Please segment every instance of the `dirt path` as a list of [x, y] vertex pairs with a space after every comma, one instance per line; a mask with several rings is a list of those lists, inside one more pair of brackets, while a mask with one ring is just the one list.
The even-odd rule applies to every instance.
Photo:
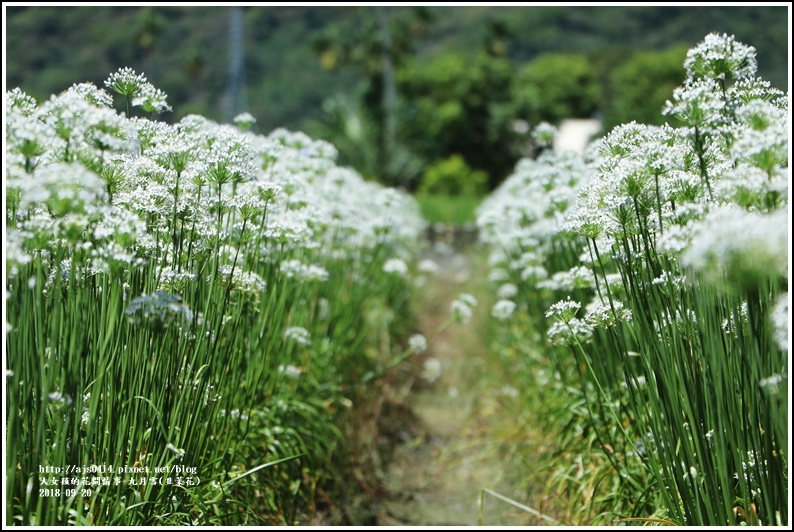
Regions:
[[[462, 253], [437, 248], [427, 253], [439, 266], [439, 272], [420, 290], [420, 322], [429, 344], [428, 350], [421, 358], [430, 369], [437, 360], [441, 367], [441, 375], [433, 383], [421, 377], [405, 385], [403, 402], [414, 412], [415, 422], [405, 430], [404, 443], [397, 448], [386, 476], [386, 487], [391, 496], [378, 511], [380, 525], [442, 526], [447, 525], [526, 525], [528, 514], [486, 495], [480, 522], [480, 498], [484, 487], [511, 498], [522, 497], [515, 490], [517, 479], [509, 478], [510, 466], [503, 461], [499, 439], [495, 434], [501, 389], [493, 380], [499, 373], [491, 371], [487, 347], [486, 326], [490, 309], [485, 283], [487, 277], [473, 247]], [[449, 317], [449, 304], [462, 292], [474, 294], [480, 300], [467, 327], [455, 326], [434, 337], [432, 332]]]

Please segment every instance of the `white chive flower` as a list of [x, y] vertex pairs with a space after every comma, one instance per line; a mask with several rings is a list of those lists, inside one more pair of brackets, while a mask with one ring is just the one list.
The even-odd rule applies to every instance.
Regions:
[[518, 288], [515, 284], [509, 283], [505, 283], [499, 287], [497, 294], [500, 299], [510, 299], [514, 297], [518, 294]]
[[438, 359], [434, 358], [429, 358], [424, 361], [423, 369], [421, 373], [421, 377], [428, 382], [432, 383], [439, 379], [441, 375], [442, 371], [442, 363]]
[[393, 258], [386, 261], [383, 266], [383, 271], [386, 273], [393, 273], [398, 275], [401, 277], [405, 277], [408, 273], [408, 267], [402, 259]]
[[552, 317], [563, 323], [569, 323], [575, 316], [578, 311], [581, 307], [581, 303], [577, 301], [572, 301], [570, 297], [566, 300], [557, 302], [550, 306], [545, 315], [548, 319]]
[[502, 299], [496, 303], [493, 307], [491, 312], [492, 316], [498, 320], [503, 321], [509, 319], [512, 315], [516, 309], [516, 305], [512, 300]]
[[294, 326], [286, 329], [284, 334], [284, 338], [293, 340], [297, 343], [303, 345], [308, 346], [312, 345], [309, 332], [303, 327]]
[[789, 320], [789, 314], [788, 293], [784, 293], [779, 297], [777, 302], [773, 308], [770, 317], [772, 322], [775, 341], [781, 350], [787, 352], [789, 351], [789, 338], [788, 334]]
[[105, 84], [108, 88], [124, 96], [131, 97], [140, 93], [147, 81], [146, 77], [143, 74], [137, 75], [134, 70], [128, 67], [123, 67], [116, 72], [110, 75]]
[[233, 122], [241, 129], [245, 131], [249, 130], [256, 122], [256, 118], [248, 112], [244, 112], [237, 115], [233, 118]]
[[411, 336], [408, 340], [409, 347], [411, 348], [414, 353], [420, 353], [424, 352], [427, 348], [427, 341], [425, 337], [421, 334], [416, 334]]
[[437, 273], [438, 269], [438, 264], [434, 261], [430, 259], [425, 259], [420, 261], [417, 268], [420, 273], [427, 274], [433, 274]]

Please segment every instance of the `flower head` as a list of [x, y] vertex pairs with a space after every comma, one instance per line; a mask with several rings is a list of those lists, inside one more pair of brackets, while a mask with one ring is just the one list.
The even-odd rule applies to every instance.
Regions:
[[301, 345], [310, 346], [312, 345], [311, 338], [309, 332], [303, 327], [294, 326], [286, 329], [283, 336], [287, 339], [290, 339]]
[[235, 116], [232, 121], [241, 129], [245, 131], [249, 130], [256, 122], [256, 118], [248, 112], [244, 112]]
[[788, 211], [782, 211], [766, 214], [750, 212], [736, 206], [727, 206], [714, 209], [701, 221], [693, 224], [694, 235], [690, 244], [681, 256], [682, 265], [699, 270], [715, 270], [716, 276], [721, 278], [728, 271], [734, 278], [747, 280], [785, 274], [788, 267]]
[[438, 359], [434, 358], [429, 358], [424, 361], [423, 368], [421, 375], [422, 378], [431, 383], [436, 381], [441, 376], [442, 370], [442, 364]]
[[419, 334], [415, 334], [409, 338], [408, 342], [409, 346], [413, 351], [415, 353], [420, 353], [424, 352], [427, 348], [427, 341], [424, 335]]
[[140, 94], [147, 82], [146, 78], [143, 74], [139, 75], [132, 69], [128, 67], [123, 67], [116, 72], [110, 75], [105, 84], [108, 88], [119, 94], [130, 97]]
[[570, 297], [566, 300], [557, 302], [550, 306], [545, 315], [548, 318], [552, 317], [563, 323], [569, 323], [575, 316], [578, 311], [581, 307], [580, 303], [576, 301], [572, 301]]
[[17, 87], [6, 92], [7, 111], [16, 110], [25, 116], [30, 116], [35, 110], [37, 106], [36, 100], [22, 91], [22, 90]]
[[789, 324], [788, 297], [788, 292], [779, 297], [777, 302], [772, 310], [770, 317], [774, 328], [774, 337], [779, 348], [783, 351], [789, 352], [789, 343], [788, 328]]
[[498, 301], [493, 307], [491, 312], [492, 316], [498, 320], [502, 321], [506, 320], [510, 318], [514, 312], [516, 308], [516, 304], [512, 301], [505, 299]]
[[160, 290], [149, 295], [143, 294], [131, 301], [125, 312], [130, 322], [137, 325], [144, 325], [156, 331], [161, 331], [174, 322], [184, 322], [188, 323], [193, 320], [194, 315], [190, 308], [182, 302], [181, 297]]
[[472, 309], [477, 304], [477, 300], [472, 295], [463, 293], [462, 292], [456, 300], [451, 303], [450, 308], [456, 322], [463, 325], [467, 324], [470, 320], [473, 314]]
[[396, 258], [393, 258], [386, 261], [383, 266], [383, 271], [386, 273], [392, 273], [402, 277], [406, 276], [408, 272], [408, 267], [404, 261]]
[[754, 76], [757, 69], [756, 52], [755, 48], [736, 41], [735, 37], [725, 34], [711, 33], [705, 37], [704, 41], [688, 51], [684, 66], [687, 72], [687, 81], [692, 81], [699, 78], [708, 78], [725, 81], [734, 80]]
[[551, 146], [553, 143], [558, 133], [558, 129], [554, 126], [546, 122], [542, 122], [536, 126], [532, 132], [532, 137], [539, 146]]
[[170, 111], [173, 109], [166, 103], [167, 94], [161, 90], [156, 88], [149, 83], [144, 83], [133, 98], [132, 103], [133, 106], [140, 106], [146, 113], [160, 113], [166, 111]]

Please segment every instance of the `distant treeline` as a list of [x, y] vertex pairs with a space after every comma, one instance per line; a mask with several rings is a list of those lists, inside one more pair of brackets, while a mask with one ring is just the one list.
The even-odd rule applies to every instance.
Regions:
[[[684, 53], [711, 32], [732, 34], [758, 50], [760, 76], [782, 90], [788, 89], [788, 7], [669, 6], [607, 7], [242, 7], [244, 81], [246, 109], [257, 119], [256, 129], [265, 133], [280, 126], [328, 139], [339, 147], [342, 163], [354, 166], [364, 174], [416, 188], [430, 167], [451, 166], [450, 158], [459, 154], [470, 169], [487, 173], [489, 189], [509, 173], [525, 145], [520, 132], [542, 120], [554, 123], [567, 116], [600, 116], [606, 130], [622, 122], [658, 122], [660, 107], [682, 81]], [[225, 122], [235, 107], [229, 97], [231, 7], [85, 7], [6, 7], [7, 45], [7, 88], [18, 87], [40, 100], [67, 89], [75, 80], [90, 80], [101, 87], [107, 74], [125, 65], [145, 74], [151, 83], [165, 92], [174, 111], [162, 119], [169, 121], [194, 113]], [[386, 112], [384, 64], [389, 60], [396, 103]]]
[[[18, 86], [39, 99], [64, 90], [76, 80], [90, 79], [100, 85], [108, 73], [126, 65], [145, 73], [150, 81], [167, 93], [176, 119], [192, 112], [223, 120], [222, 98], [227, 84], [229, 53], [229, 9], [216, 7], [81, 7], [6, 7], [7, 48], [6, 87]], [[418, 56], [431, 57], [445, 52], [476, 53], [488, 44], [519, 65], [547, 52], [583, 53], [604, 68], [614, 66], [634, 51], [693, 45], [711, 31], [731, 33], [760, 52], [759, 75], [783, 90], [787, 89], [788, 22], [787, 7], [727, 7], [646, 6], [642, 7], [428, 7], [427, 29], [414, 45]], [[374, 8], [312, 7], [248, 7], [244, 8], [245, 33], [245, 71], [249, 109], [264, 131], [277, 127], [302, 128], [307, 120], [322, 116], [322, 101], [332, 93], [349, 93], [360, 79], [356, 72], [324, 69], [314, 45], [320, 35], [332, 34], [352, 36], [362, 33], [362, 20], [375, 19]], [[389, 8], [390, 20], [393, 24], [411, 8]]]

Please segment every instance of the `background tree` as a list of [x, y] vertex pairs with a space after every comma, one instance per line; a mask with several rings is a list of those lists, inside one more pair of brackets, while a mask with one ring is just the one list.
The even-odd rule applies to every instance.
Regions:
[[[509, 174], [524, 138], [510, 127], [521, 117], [529, 130], [541, 119], [554, 121], [571, 116], [602, 112], [608, 125], [633, 120], [648, 122], [658, 119], [660, 104], [670, 94], [665, 73], [682, 65], [673, 58], [634, 58], [639, 51], [667, 50], [678, 44], [687, 47], [712, 31], [725, 32], [758, 49], [759, 75], [784, 90], [788, 88], [788, 14], [786, 6], [687, 6], [397, 7], [387, 8], [391, 53], [397, 86], [425, 86], [409, 98], [397, 91], [395, 144], [387, 161], [381, 154], [383, 125], [383, 39], [373, 7], [244, 7], [245, 67], [250, 112], [257, 118], [256, 128], [264, 132], [279, 127], [302, 130], [321, 120], [338, 120], [345, 114], [370, 123], [364, 134], [342, 141], [345, 124], [328, 127], [320, 136], [340, 146], [357, 142], [355, 150], [342, 149], [342, 160], [372, 177], [414, 188], [427, 167], [459, 153], [470, 168], [487, 171], [491, 186]], [[150, 81], [167, 93], [174, 112], [165, 119], [175, 121], [193, 112], [221, 122], [229, 56], [227, 7], [93, 7], [7, 6], [6, 13], [6, 79], [8, 88], [18, 87], [41, 101], [68, 88], [78, 78], [101, 86], [108, 73], [125, 65], [145, 73]], [[408, 81], [403, 70], [421, 71], [421, 63], [453, 62], [442, 57], [451, 54], [466, 58], [467, 68], [443, 70], [461, 76], [457, 81], [432, 80], [432, 71], [420, 82]], [[458, 101], [425, 93], [444, 84], [457, 85]], [[421, 125], [440, 133], [444, 144], [434, 148]], [[340, 93], [351, 102], [340, 107], [323, 102]], [[549, 53], [578, 56], [572, 60], [542, 58]], [[480, 55], [493, 60], [493, 65], [481, 64]], [[484, 73], [495, 77], [503, 86], [483, 77]], [[626, 60], [641, 64], [621, 69]], [[430, 124], [430, 116], [441, 119], [438, 125]], [[677, 85], [681, 76], [669, 74]], [[368, 149], [374, 156], [361, 157]]]
[[398, 87], [403, 100], [403, 107], [399, 135], [410, 149], [429, 162], [445, 159], [453, 154], [460, 154], [471, 169], [487, 172], [489, 186], [494, 186], [510, 172], [519, 155], [514, 146], [516, 134], [510, 127], [510, 111], [512, 67], [508, 59], [492, 57], [483, 52], [473, 58], [452, 54], [438, 56], [429, 61], [414, 60], [398, 72]]
[[[394, 83], [395, 73], [416, 50], [418, 41], [432, 21], [430, 11], [422, 7], [399, 11], [380, 8], [357, 8], [353, 16], [357, 23], [351, 32], [340, 32], [333, 28], [315, 38], [312, 45], [324, 68], [331, 70], [352, 67], [362, 74], [357, 93], [363, 105], [359, 107], [349, 102], [339, 107], [338, 103], [329, 103], [331, 112], [326, 114], [327, 119], [349, 121], [353, 110], [358, 114], [356, 119], [370, 122], [365, 128], [375, 135], [366, 137], [366, 141], [372, 144], [380, 177], [383, 181], [408, 187], [415, 161], [397, 137], [399, 105], [400, 96]], [[364, 163], [373, 159], [370, 155], [363, 157], [362, 149], [358, 147], [356, 159]], [[343, 133], [350, 128], [333, 126], [328, 130]], [[339, 139], [344, 144], [356, 139]]]
[[135, 43], [140, 49], [145, 72], [150, 76], [154, 75], [154, 67], [153, 60], [157, 42], [157, 38], [161, 35], [165, 28], [165, 22], [162, 16], [153, 7], [145, 7], [136, 14], [136, 24]]
[[545, 121], [556, 125], [566, 118], [590, 118], [598, 111], [601, 101], [601, 89], [596, 71], [588, 57], [580, 54], [544, 54], [527, 64], [518, 71], [513, 89], [513, 98], [517, 115], [532, 125]]
[[660, 125], [670, 118], [662, 115], [661, 111], [666, 101], [671, 99], [675, 88], [681, 85], [686, 73], [683, 65], [687, 50], [685, 45], [659, 51], [648, 50], [636, 52], [614, 70], [609, 78], [609, 97], [604, 99], [604, 131], [608, 131], [617, 125], [634, 121], [645, 124]]

